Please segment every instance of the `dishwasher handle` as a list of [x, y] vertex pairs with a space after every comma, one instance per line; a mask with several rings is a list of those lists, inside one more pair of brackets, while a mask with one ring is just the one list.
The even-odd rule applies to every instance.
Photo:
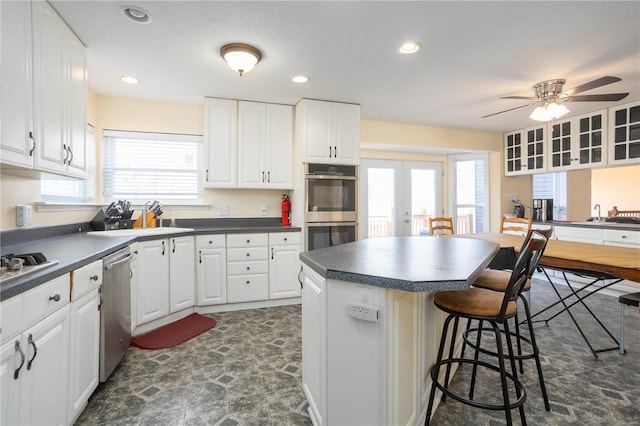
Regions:
[[133, 257], [132, 253], [128, 253], [127, 255], [117, 261], [105, 265], [104, 267], [106, 270], [110, 270], [122, 264], [130, 261], [131, 257]]

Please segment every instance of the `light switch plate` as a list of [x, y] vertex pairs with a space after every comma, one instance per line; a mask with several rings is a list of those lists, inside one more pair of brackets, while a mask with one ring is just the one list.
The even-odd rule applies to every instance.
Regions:
[[227, 204], [223, 204], [218, 206], [218, 216], [228, 216], [229, 214], [229, 205]]

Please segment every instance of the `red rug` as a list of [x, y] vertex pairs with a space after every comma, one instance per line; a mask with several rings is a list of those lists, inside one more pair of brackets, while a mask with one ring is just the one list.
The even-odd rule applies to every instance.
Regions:
[[213, 318], [206, 317], [196, 313], [193, 313], [188, 316], [175, 322], [166, 325], [147, 333], [132, 338], [131, 344], [139, 348], [153, 350], [168, 348], [176, 346], [195, 337], [216, 326], [216, 322]]

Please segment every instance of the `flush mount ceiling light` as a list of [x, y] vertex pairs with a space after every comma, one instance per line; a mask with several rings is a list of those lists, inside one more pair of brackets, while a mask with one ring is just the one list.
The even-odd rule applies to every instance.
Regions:
[[405, 42], [398, 48], [398, 52], [402, 54], [413, 54], [417, 52], [420, 48], [420, 44], [413, 42]]
[[297, 75], [292, 78], [292, 81], [296, 83], [305, 83], [308, 81], [308, 77], [307, 77], [303, 75]]
[[136, 78], [132, 76], [121, 76], [120, 79], [123, 82], [129, 84], [134, 85], [139, 83], [139, 80]]
[[138, 7], [134, 6], [124, 6], [120, 8], [121, 14], [127, 19], [133, 22], [142, 24], [146, 24], [151, 23], [152, 19], [150, 14], [144, 10]]
[[220, 54], [230, 67], [232, 69], [237, 72], [242, 76], [243, 73], [251, 71], [254, 67], [261, 59], [261, 52], [256, 48], [247, 44], [241, 43], [231, 43], [221, 47]]

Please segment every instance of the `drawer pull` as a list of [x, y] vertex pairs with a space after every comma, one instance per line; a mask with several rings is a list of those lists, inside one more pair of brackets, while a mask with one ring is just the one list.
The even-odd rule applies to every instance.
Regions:
[[90, 280], [97, 281], [98, 281], [98, 277], [99, 279], [98, 275], [92, 275], [91, 277], [90, 275]]
[[246, 284], [250, 284], [250, 281], [248, 280], [247, 279]]
[[284, 240], [285, 242], [289, 240], [285, 237]]
[[250, 269], [249, 265], [248, 267], [247, 265], [246, 270], [249, 271]]
[[247, 253], [246, 256], [249, 257], [250, 257], [250, 253]]
[[61, 294], [55, 294], [54, 296], [50, 296], [49, 299], [49, 301], [52, 301], [59, 302], [61, 298], [60, 295]]
[[247, 238], [246, 243], [250, 243], [250, 240], [248, 239]]
[[29, 334], [28, 340], [28, 344], [32, 345], [34, 350], [34, 353], [32, 358], [28, 361], [27, 366], [27, 370], [30, 370], [33, 362], [37, 355], [37, 347], [33, 339], [33, 335], [31, 334]]
[[621, 239], [622, 238], [624, 239], [628, 237], [625, 235], [621, 235]]
[[24, 365], [26, 357], [22, 349], [21, 348], [20, 343], [17, 339], [15, 342], [15, 350], [20, 353], [21, 358], [21, 362], [20, 364], [14, 372], [14, 380], [17, 380], [19, 376], [19, 373], [21, 369]]

